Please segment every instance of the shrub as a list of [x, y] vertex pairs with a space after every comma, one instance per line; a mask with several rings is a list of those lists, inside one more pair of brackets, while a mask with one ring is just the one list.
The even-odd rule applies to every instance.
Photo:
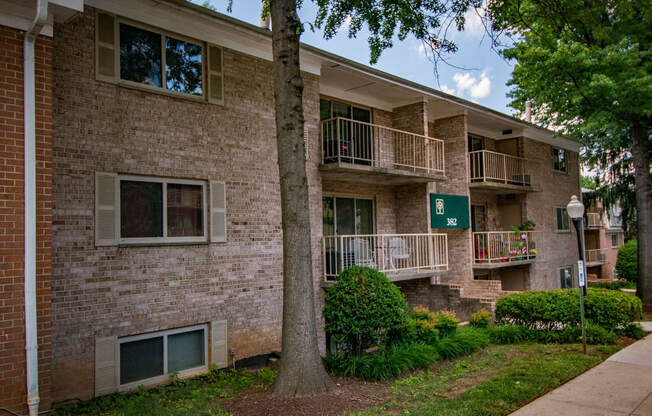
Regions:
[[[580, 326], [567, 326], [559, 330], [550, 330], [546, 329], [542, 330], [530, 329], [520, 325], [500, 325], [489, 329], [489, 336], [492, 343], [499, 344], [509, 344], [529, 341], [533, 342], [550, 343], [577, 343], [582, 342]], [[592, 323], [587, 323], [586, 328], [587, 344], [611, 344], [615, 343], [616, 337], [615, 333]]]
[[392, 283], [381, 273], [373, 269], [358, 266], [354, 266], [340, 273], [337, 283], [326, 291], [324, 312], [325, 320], [325, 331], [330, 334], [340, 349], [360, 355], [363, 350], [374, 345], [383, 345], [389, 341], [398, 338], [408, 325], [409, 316], [407, 302], [397, 286]]
[[434, 344], [438, 342], [439, 336], [439, 331], [436, 327], [436, 315], [423, 306], [417, 306], [412, 309], [410, 322], [403, 338], [405, 341], [412, 342], [422, 342], [428, 344]]
[[622, 335], [630, 338], [637, 339], [641, 339], [646, 336], [646, 332], [639, 324], [635, 323], [630, 323], [624, 327], [616, 329], [615, 331], [618, 335]]
[[470, 325], [479, 328], [486, 328], [490, 325], [491, 317], [490, 313], [487, 310], [483, 309], [479, 311], [472, 314], [470, 318]]
[[455, 331], [459, 323], [459, 319], [457, 319], [454, 311], [441, 310], [435, 314], [435, 326], [438, 330], [440, 335], [444, 337], [452, 335]]
[[[496, 321], [501, 323], [522, 325], [530, 329], [537, 329], [560, 330], [567, 326], [580, 326], [579, 295], [577, 289], [562, 289], [562, 290], [522, 292], [506, 296], [498, 300], [496, 308]], [[641, 301], [634, 296], [623, 292], [590, 288], [585, 299], [585, 311], [587, 320], [609, 330], [625, 325], [641, 317]]]
[[440, 358], [437, 347], [433, 345], [419, 344], [400, 344], [396, 343], [388, 346], [376, 353], [360, 356], [352, 354], [329, 354], [324, 360], [325, 368], [335, 375], [349, 377], [358, 377], [367, 380], [385, 380], [393, 377], [397, 377], [408, 371], [420, 368], [426, 368]]
[[591, 283], [589, 287], [600, 289], [615, 290], [619, 290], [624, 288], [631, 289], [636, 289], [636, 283], [625, 280], [618, 280], [620, 281], [606, 282], [601, 282]]
[[637, 254], [637, 240], [630, 240], [619, 248], [617, 258], [616, 266], [615, 266], [618, 277], [636, 283], [638, 275]]

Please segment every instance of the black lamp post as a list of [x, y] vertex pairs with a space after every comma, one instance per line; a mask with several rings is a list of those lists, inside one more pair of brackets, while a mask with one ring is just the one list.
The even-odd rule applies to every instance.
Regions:
[[567, 206], [567, 213], [573, 222], [577, 235], [580, 262], [578, 264], [579, 286], [580, 308], [581, 322], [584, 354], [586, 354], [586, 335], [585, 330], [584, 297], [586, 295], [587, 291], [585, 256], [584, 243], [583, 222], [584, 206], [574, 194]]

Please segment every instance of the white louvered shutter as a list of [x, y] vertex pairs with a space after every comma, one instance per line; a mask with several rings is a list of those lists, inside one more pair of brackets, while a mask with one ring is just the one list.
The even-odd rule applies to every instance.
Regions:
[[208, 72], [207, 76], [208, 82], [208, 102], [216, 104], [224, 104], [223, 70], [223, 57], [222, 48], [214, 45], [208, 45]]
[[117, 337], [107, 337], [105, 338], [97, 338], [95, 344], [95, 397], [113, 393], [117, 390], [117, 359], [116, 355], [117, 341]]
[[227, 234], [226, 207], [226, 202], [225, 183], [217, 181], [210, 181], [210, 216], [211, 242], [226, 242]]
[[228, 366], [227, 336], [227, 320], [221, 321], [214, 321], [210, 323], [211, 341], [211, 364], [215, 365], [219, 368], [223, 368]]
[[117, 245], [118, 236], [117, 227], [117, 209], [118, 205], [116, 188], [117, 188], [117, 174], [97, 172], [95, 180], [95, 242], [96, 246], [106, 246]]
[[116, 20], [114, 16], [102, 12], [98, 12], [96, 22], [96, 77], [100, 80], [115, 82], [117, 79], [117, 30]]

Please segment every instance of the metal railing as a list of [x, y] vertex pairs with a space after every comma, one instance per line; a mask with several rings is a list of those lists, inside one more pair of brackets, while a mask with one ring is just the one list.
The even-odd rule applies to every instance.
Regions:
[[586, 213], [586, 227], [589, 228], [600, 228], [602, 224], [601, 223], [601, 218], [600, 213]]
[[529, 161], [525, 159], [509, 155], [486, 150], [469, 152], [470, 162], [470, 182], [490, 182], [521, 186], [535, 186], [535, 178], [533, 174], [535, 162]]
[[586, 249], [585, 252], [585, 260], [587, 264], [592, 263], [606, 263], [606, 254], [604, 249]]
[[526, 231], [522, 232], [508, 231], [490, 231], [486, 232], [473, 232], [473, 248], [474, 264], [487, 264], [508, 263], [512, 262], [538, 259], [542, 259], [542, 236], [541, 232]]
[[341, 271], [354, 265], [367, 266], [388, 274], [406, 271], [442, 271], [448, 268], [447, 234], [427, 234], [391, 234], [323, 236], [323, 252], [324, 276], [326, 280], [333, 280]]
[[445, 171], [444, 152], [444, 144], [443, 140], [428, 137], [370, 123], [336, 117], [321, 122], [322, 153], [322, 163], [328, 163], [337, 162], [388, 168], [392, 168], [405, 171], [438, 174], [444, 175]]

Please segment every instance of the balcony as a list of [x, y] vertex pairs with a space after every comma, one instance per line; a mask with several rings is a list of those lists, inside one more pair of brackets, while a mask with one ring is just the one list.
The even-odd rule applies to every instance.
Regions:
[[390, 280], [395, 281], [429, 277], [448, 270], [447, 234], [377, 234], [375, 235], [357, 235], [323, 236], [323, 253], [324, 277], [326, 281], [333, 281], [341, 271], [354, 265], [364, 266], [374, 268], [385, 274]]
[[473, 232], [473, 267], [477, 269], [492, 269], [533, 263], [536, 260], [542, 258], [542, 233], [530, 231], [525, 232], [503, 231], [490, 231], [486, 232]]
[[586, 267], [591, 267], [600, 266], [603, 264], [607, 263], [605, 249], [585, 249], [585, 255]]
[[336, 117], [321, 122], [322, 164], [320, 168], [324, 177], [339, 180], [391, 184], [429, 182], [445, 179], [444, 156], [444, 142], [441, 140], [365, 122]]
[[470, 162], [470, 187], [475, 188], [491, 189], [500, 192], [518, 192], [535, 191], [539, 190], [536, 182], [536, 178], [534, 174], [536, 167], [536, 163], [525, 159], [491, 151], [483, 150], [477, 151], [469, 152]]
[[590, 213], [586, 213], [585, 226], [586, 229], [598, 229], [602, 227], [600, 213], [592, 213], [588, 212]]

